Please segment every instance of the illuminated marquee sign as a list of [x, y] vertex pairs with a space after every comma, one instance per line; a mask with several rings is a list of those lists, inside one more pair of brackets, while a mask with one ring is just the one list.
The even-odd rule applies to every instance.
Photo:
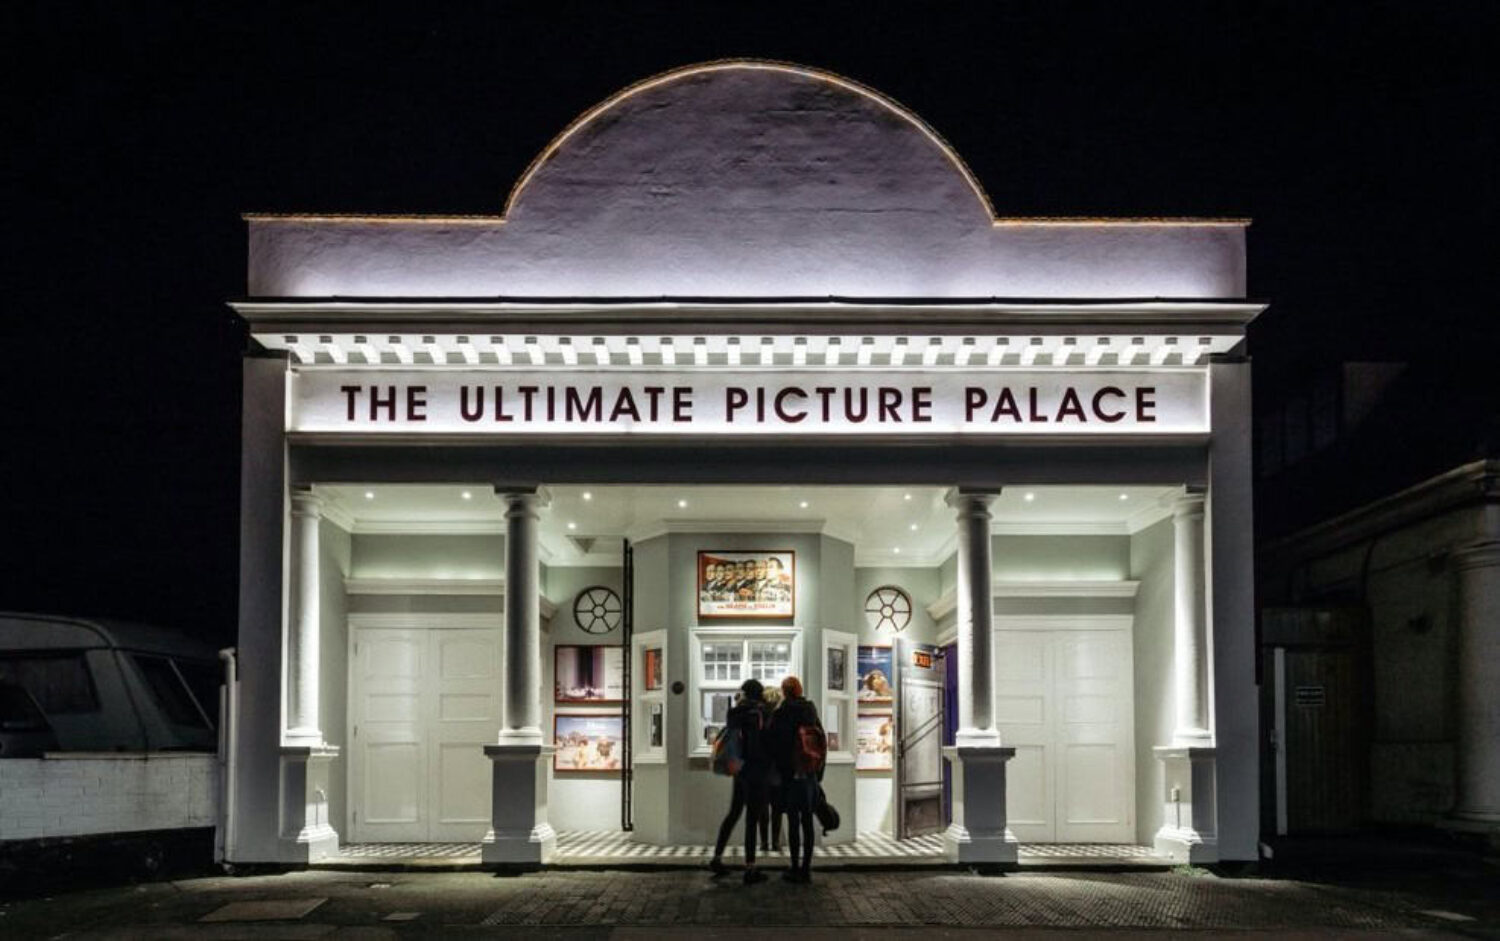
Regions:
[[651, 435], [1087, 435], [1204, 433], [1209, 430], [1206, 374], [1202, 370], [993, 371], [978, 373], [871, 370], [809, 371], [682, 368], [599, 372], [584, 370], [299, 370], [290, 375], [288, 429], [293, 432], [521, 435], [628, 434]]

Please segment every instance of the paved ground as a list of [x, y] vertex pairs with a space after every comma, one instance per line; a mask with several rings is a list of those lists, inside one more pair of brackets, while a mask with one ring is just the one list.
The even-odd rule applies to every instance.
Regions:
[[311, 872], [235, 877], [219, 876], [59, 894], [0, 903], [0, 938], [370, 939], [453, 935], [513, 938], [649, 938], [806, 937], [857, 941], [861, 939], [970, 938], [1001, 928], [1013, 937], [1054, 936], [1063, 928], [1124, 939], [1150, 936], [1164, 929], [1193, 929], [1224, 937], [1306, 935], [1345, 937], [1500, 937], [1500, 873], [1483, 867], [1456, 872], [1394, 873], [1335, 884], [1314, 879], [1224, 878], [1200, 872], [1026, 872], [997, 877], [928, 870], [821, 873], [812, 886], [789, 886], [775, 880], [747, 888], [733, 877], [714, 883], [702, 871], [555, 871], [506, 877], [480, 872]]

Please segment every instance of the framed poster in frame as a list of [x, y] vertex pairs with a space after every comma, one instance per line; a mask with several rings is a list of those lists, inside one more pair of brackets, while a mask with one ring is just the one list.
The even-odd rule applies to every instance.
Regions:
[[704, 550], [697, 553], [698, 616], [703, 619], [720, 618], [791, 618], [795, 616], [795, 552], [791, 550]]
[[624, 650], [618, 646], [596, 645], [559, 645], [554, 648], [554, 677], [555, 701], [561, 703], [600, 703], [621, 702], [626, 697], [623, 684]]
[[855, 751], [856, 771], [890, 771], [893, 767], [893, 717], [889, 714], [861, 714], [857, 716]]
[[664, 704], [659, 702], [649, 703], [648, 747], [654, 749], [663, 748], [664, 740]]
[[825, 649], [827, 660], [825, 670], [826, 689], [830, 692], [842, 692], [847, 690], [847, 648], [843, 646], [830, 646]]
[[560, 772], [580, 772], [619, 771], [622, 766], [623, 744], [623, 720], [620, 714], [555, 714], [554, 719], [554, 770]]
[[646, 647], [643, 651], [642, 675], [645, 690], [650, 691], [663, 689], [664, 675], [664, 650], [660, 647]]
[[858, 649], [858, 661], [857, 665], [859, 676], [857, 697], [861, 705], [887, 705], [891, 703], [892, 695], [891, 681], [893, 674], [893, 652], [890, 646], [872, 646], [860, 645]]

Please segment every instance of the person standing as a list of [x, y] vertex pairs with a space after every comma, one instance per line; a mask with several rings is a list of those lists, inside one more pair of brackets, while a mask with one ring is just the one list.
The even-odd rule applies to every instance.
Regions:
[[[768, 761], [768, 773], [766, 790], [767, 802], [763, 811], [759, 827], [761, 852], [780, 852], [781, 848], [782, 822], [783, 812], [780, 805], [780, 778], [773, 762]], [[782, 701], [782, 694], [780, 688], [772, 687], [765, 690], [763, 694], [766, 713], [766, 728], [769, 729], [771, 720]]]
[[762, 683], [752, 678], [742, 684], [733, 706], [726, 716], [725, 734], [736, 737], [742, 763], [734, 772], [731, 806], [720, 826], [713, 854], [708, 866], [716, 879], [729, 871], [722, 861], [722, 855], [734, 828], [743, 811], [745, 818], [745, 866], [743, 880], [746, 886], [764, 881], [765, 875], [756, 868], [756, 838], [760, 818], [767, 801], [766, 784], [770, 766], [764, 739], [766, 718]]
[[804, 696], [801, 682], [796, 676], [787, 676], [781, 683], [783, 702], [773, 715], [767, 735], [772, 763], [781, 781], [781, 806], [787, 816], [790, 867], [782, 876], [788, 882], [806, 883], [811, 881], [810, 866], [813, 849], [813, 812], [821, 792], [821, 780], [826, 752], [826, 739], [814, 704]]

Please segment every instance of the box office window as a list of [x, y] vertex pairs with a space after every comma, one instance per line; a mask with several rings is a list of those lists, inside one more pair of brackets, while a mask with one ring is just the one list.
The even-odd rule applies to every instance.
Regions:
[[693, 685], [689, 701], [693, 706], [688, 729], [690, 754], [707, 754], [714, 738], [722, 727], [737, 690], [744, 680], [754, 678], [768, 688], [778, 686], [786, 675], [799, 673], [800, 640], [798, 632], [778, 628], [754, 630], [706, 629], [695, 631]]

